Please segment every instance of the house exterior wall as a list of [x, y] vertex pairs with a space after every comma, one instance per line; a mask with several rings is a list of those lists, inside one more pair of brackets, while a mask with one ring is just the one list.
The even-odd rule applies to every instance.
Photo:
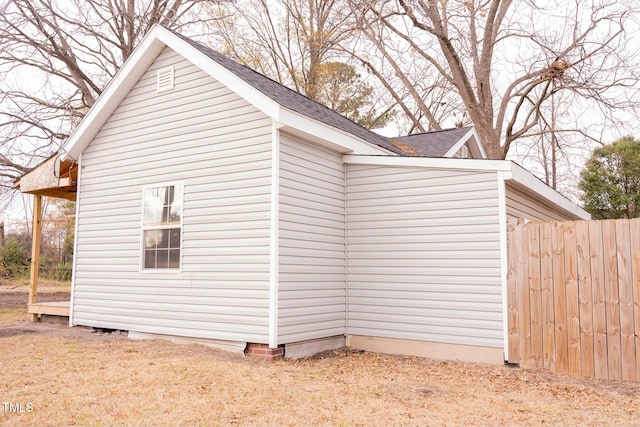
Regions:
[[392, 166], [377, 166], [347, 164], [347, 242], [348, 260], [347, 335], [352, 336], [411, 341], [494, 348], [494, 358], [500, 361], [503, 344], [503, 323], [501, 277], [499, 197], [498, 173]]
[[[236, 341], [267, 342], [269, 323], [269, 262], [272, 122], [265, 115], [173, 51], [165, 49], [104, 126], [82, 156], [72, 324], [161, 334]], [[141, 248], [142, 190], [144, 186], [178, 181], [184, 185], [181, 271], [141, 271]], [[156, 94], [156, 70], [170, 65], [175, 66], [175, 90]]]
[[346, 282], [345, 247], [345, 174], [341, 154], [282, 132], [280, 140], [279, 233], [278, 328], [278, 343], [290, 343], [345, 334], [345, 304]]
[[555, 220], [560, 221], [570, 219], [580, 219], [566, 213], [544, 201], [538, 198], [532, 196], [520, 187], [510, 182], [506, 182], [506, 198], [507, 216], [512, 219], [524, 219], [532, 221], [546, 221]]

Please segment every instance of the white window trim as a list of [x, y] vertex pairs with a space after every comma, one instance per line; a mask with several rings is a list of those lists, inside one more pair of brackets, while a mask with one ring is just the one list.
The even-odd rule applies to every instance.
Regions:
[[[170, 182], [162, 182], [145, 185], [142, 187], [141, 194], [140, 238], [139, 257], [139, 272], [146, 274], [177, 274], [182, 273], [184, 246], [184, 229], [183, 225], [184, 199], [185, 187], [183, 181], [172, 181]], [[144, 212], [145, 204], [144, 195], [147, 189], [151, 188], [166, 187], [170, 186], [181, 186], [183, 202], [180, 212], [180, 249], [179, 268], [144, 268], [144, 253], [145, 249], [144, 244], [144, 231], [152, 229], [163, 229], [176, 228], [177, 224], [173, 224], [168, 226], [152, 227], [144, 227]]]

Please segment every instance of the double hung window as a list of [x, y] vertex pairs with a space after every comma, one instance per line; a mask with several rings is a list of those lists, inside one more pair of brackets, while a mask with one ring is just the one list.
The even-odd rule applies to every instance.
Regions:
[[142, 265], [142, 270], [157, 270], [166, 269], [179, 270], [181, 265], [182, 218], [183, 190], [183, 184], [171, 184], [145, 187], [143, 191], [143, 206], [142, 241], [143, 248]]

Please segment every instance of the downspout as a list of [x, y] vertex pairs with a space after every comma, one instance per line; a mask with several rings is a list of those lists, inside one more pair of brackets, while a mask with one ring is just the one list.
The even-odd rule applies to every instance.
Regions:
[[269, 278], [269, 348], [278, 348], [278, 290], [279, 268], [279, 204], [280, 164], [280, 132], [281, 124], [273, 122], [272, 127], [271, 175], [270, 222], [270, 255]]
[[347, 163], [343, 162], [343, 174], [344, 178], [343, 182], [344, 188], [343, 192], [344, 208], [344, 243], [345, 281], [345, 343], [348, 338], [349, 328], [349, 256], [348, 233], [347, 198]]

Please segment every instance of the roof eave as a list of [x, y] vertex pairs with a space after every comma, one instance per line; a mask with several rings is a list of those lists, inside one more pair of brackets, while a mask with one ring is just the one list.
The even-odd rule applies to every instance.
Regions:
[[521, 166], [511, 161], [511, 169], [510, 173], [505, 175], [505, 180], [514, 182], [519, 185], [536, 194], [544, 199], [548, 200], [559, 208], [572, 215], [577, 219], [587, 220], [591, 219], [591, 215], [577, 204], [571, 201], [550, 187]]

